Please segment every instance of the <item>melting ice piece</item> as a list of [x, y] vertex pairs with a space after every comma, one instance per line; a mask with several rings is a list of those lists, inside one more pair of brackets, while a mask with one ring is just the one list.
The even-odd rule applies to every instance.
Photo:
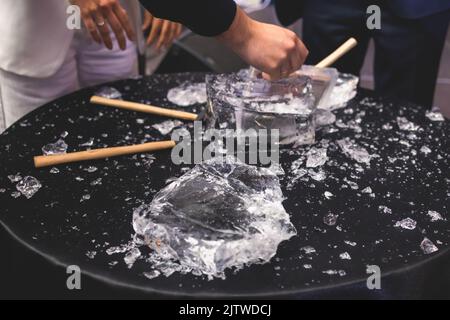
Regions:
[[8, 178], [12, 183], [14, 183], [18, 182], [22, 180], [22, 177], [20, 173], [18, 173], [14, 175], [9, 175]]
[[430, 240], [428, 238], [424, 238], [420, 245], [421, 248], [424, 254], [430, 254], [438, 251], [439, 250], [435, 244]]
[[338, 215], [330, 213], [325, 216], [324, 215], [323, 221], [326, 225], [331, 226], [332, 226], [336, 225], [338, 217]]
[[409, 131], [416, 131], [421, 127], [408, 120], [407, 118], [403, 117], [397, 117], [397, 123], [400, 129], [400, 130]]
[[370, 166], [370, 162], [372, 157], [365, 148], [359, 146], [353, 141], [349, 138], [347, 136], [347, 138], [339, 140], [337, 142], [340, 147], [345, 154], [349, 157], [360, 163], [364, 163]]
[[315, 125], [318, 127], [322, 127], [333, 124], [336, 120], [336, 118], [335, 114], [330, 111], [321, 109], [317, 109], [314, 113], [314, 117]]
[[325, 148], [317, 148], [313, 147], [308, 151], [307, 156], [307, 161], [306, 166], [309, 168], [313, 168], [321, 166], [325, 164], [328, 159], [327, 153], [327, 149]]
[[423, 154], [427, 155], [433, 151], [428, 147], [426, 146], [422, 146], [420, 150], [420, 152], [425, 153]]
[[444, 220], [444, 219], [441, 214], [435, 211], [429, 210], [428, 212], [428, 216], [430, 217], [432, 222], [443, 220]]
[[441, 122], [446, 120], [445, 119], [443, 115], [439, 111], [435, 111], [433, 110], [431, 111], [427, 111], [426, 114], [425, 114], [428, 119], [432, 121], [437, 121]]
[[[295, 235], [296, 231], [282, 205], [283, 197], [278, 177], [268, 169], [245, 165], [231, 156], [224, 158], [213, 158], [195, 167], [176, 181], [167, 186], [156, 195], [150, 205], [145, 205], [135, 210], [133, 217], [133, 228], [156, 253], [150, 260], [154, 268], [164, 274], [168, 271], [192, 272], [197, 275], [206, 275], [210, 277], [224, 277], [224, 271], [229, 268], [240, 268], [247, 264], [268, 262], [276, 253], [279, 244]], [[166, 270], [168, 262], [171, 270]]]
[[94, 138], [90, 138], [89, 140], [84, 143], [80, 144], [79, 146], [85, 147], [89, 147], [93, 146], [94, 142]]
[[182, 125], [183, 124], [181, 121], [177, 120], [168, 120], [161, 123], [153, 125], [152, 127], [159, 131], [162, 135], [166, 135], [170, 133], [173, 129]]
[[347, 252], [343, 252], [345, 253], [342, 253], [339, 255], [340, 259], [345, 260], [351, 260], [351, 257], [349, 253]]
[[341, 73], [331, 94], [328, 100], [325, 104], [320, 106], [320, 107], [324, 109], [333, 110], [345, 107], [349, 101], [355, 97], [357, 93], [357, 87], [359, 82], [359, 78], [353, 75], [349, 74], [345, 74]]
[[196, 104], [202, 104], [206, 103], [207, 99], [207, 92], [205, 83], [185, 83], [177, 87], [172, 89], [168, 91], [167, 99], [171, 102], [179, 106], [185, 107], [190, 106]]
[[106, 86], [99, 89], [95, 94], [95, 95], [109, 99], [122, 99], [122, 95], [120, 91], [119, 91], [115, 88]]
[[400, 221], [397, 221], [394, 226], [395, 227], [400, 227], [404, 229], [410, 230], [414, 230], [416, 228], [417, 222], [414, 220], [410, 218], [407, 218]]
[[57, 142], [48, 144], [41, 148], [44, 155], [51, 155], [64, 154], [67, 152], [68, 146], [63, 139], [59, 139]]
[[35, 193], [39, 191], [39, 190], [42, 186], [40, 182], [35, 178], [31, 176], [27, 176], [16, 185], [16, 189], [28, 199], [29, 199], [34, 196]]

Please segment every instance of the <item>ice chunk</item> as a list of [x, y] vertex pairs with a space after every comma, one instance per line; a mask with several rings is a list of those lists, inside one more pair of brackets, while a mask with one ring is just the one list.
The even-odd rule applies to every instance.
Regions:
[[372, 192], [372, 191], [371, 187], [367, 187], [365, 188], [360, 192], [367, 194], [371, 194]]
[[397, 123], [400, 129], [400, 130], [409, 131], [417, 131], [420, 127], [414, 123], [408, 120], [407, 118], [403, 117], [397, 117]]
[[0, 188], [0, 193], [5, 193], [6, 191], [6, 189], [4, 188]]
[[94, 166], [90, 166], [86, 168], [83, 170], [89, 173], [93, 173], [97, 171], [98, 169], [98, 168]]
[[394, 226], [394, 227], [398, 227], [409, 230], [413, 230], [416, 228], [417, 222], [414, 220], [410, 218], [407, 218], [400, 221], [397, 221]]
[[67, 152], [68, 146], [63, 139], [59, 139], [57, 142], [48, 144], [41, 148], [44, 155], [51, 155], [64, 154]]
[[161, 123], [153, 125], [152, 127], [157, 130], [163, 135], [167, 135], [168, 134], [175, 128], [180, 126], [184, 124], [181, 121], [177, 120], [168, 120]]
[[330, 199], [334, 196], [331, 192], [327, 191], [323, 193], [325, 194], [324, 195], [326, 199]]
[[342, 277], [346, 275], [346, 272], [343, 270], [326, 270], [321, 272], [324, 274], [331, 275], [338, 275]]
[[164, 274], [168, 267], [163, 264], [171, 262], [170, 273], [175, 269], [215, 277], [222, 277], [226, 268], [239, 268], [252, 263], [267, 263], [276, 253], [279, 243], [291, 238], [296, 232], [282, 204], [283, 198], [278, 177], [268, 169], [246, 165], [229, 156], [225, 158], [214, 158], [199, 165], [166, 187], [157, 194], [150, 205], [144, 205], [134, 211], [133, 226], [136, 233], [144, 238], [146, 243], [154, 250], [155, 254], [151, 260], [153, 266], [158, 265], [156, 269]]
[[430, 240], [428, 238], [424, 238], [420, 245], [421, 248], [424, 254], [430, 254], [438, 251], [439, 250], [435, 244]]
[[185, 107], [190, 106], [196, 104], [203, 104], [207, 102], [206, 83], [184, 83], [178, 87], [170, 89], [166, 98], [171, 102], [179, 106]]
[[444, 219], [441, 214], [435, 211], [429, 210], [428, 212], [428, 216], [430, 217], [432, 222], [438, 221], [440, 220], [444, 220]]
[[300, 250], [304, 252], [304, 253], [309, 255], [310, 254], [316, 253], [316, 249], [314, 247], [310, 246], [304, 246], [306, 247], [302, 247]]
[[12, 191], [11, 196], [14, 198], [19, 198], [21, 195], [21, 193], [17, 191], [13, 192]]
[[79, 145], [82, 147], [92, 147], [94, 143], [94, 138], [90, 138], [89, 140]]
[[325, 215], [323, 219], [323, 221], [326, 225], [331, 226], [332, 226], [336, 225], [338, 217], [338, 215], [330, 213], [326, 215]]
[[21, 181], [22, 179], [22, 177], [20, 173], [18, 173], [14, 175], [9, 175], [8, 178], [11, 182], [11, 183], [15, 183]]
[[392, 214], [392, 210], [386, 206], [380, 205], [378, 208], [380, 212], [387, 214]]
[[433, 151], [428, 147], [426, 146], [422, 146], [420, 150], [420, 152], [425, 153], [423, 154], [427, 155]]
[[108, 87], [106, 86], [101, 88], [94, 94], [96, 95], [104, 98], [111, 99], [122, 99], [122, 93], [115, 88], [113, 87]]
[[321, 108], [331, 110], [333, 110], [345, 107], [349, 101], [355, 97], [357, 93], [357, 89], [359, 81], [359, 78], [353, 75], [341, 73], [339, 76], [335, 86], [332, 91], [330, 96], [328, 100]]
[[426, 116], [429, 120], [437, 122], [440, 122], [445, 121], [443, 114], [438, 111], [431, 110], [433, 111], [428, 111], [426, 112]]
[[316, 171], [311, 169], [307, 171], [308, 175], [314, 180], [320, 182], [326, 179], [326, 173], [322, 170], [318, 170]]
[[347, 252], [343, 252], [345, 253], [342, 253], [339, 255], [340, 259], [345, 260], [351, 260], [351, 257], [349, 253]]
[[52, 174], [58, 174], [60, 171], [58, 168], [54, 167], [50, 170], [51, 175]]
[[134, 249], [130, 250], [124, 258], [124, 261], [128, 267], [128, 268], [132, 268], [132, 267], [137, 260], [137, 259], [141, 257], [141, 251], [137, 248], [132, 248]]
[[365, 148], [359, 146], [353, 141], [349, 138], [347, 136], [347, 138], [336, 141], [342, 150], [347, 156], [360, 163], [364, 163], [370, 166], [370, 162], [373, 156], [371, 156]]
[[333, 124], [336, 120], [336, 117], [334, 113], [330, 111], [321, 109], [317, 109], [314, 113], [314, 118], [315, 124], [317, 127], [321, 127]]
[[16, 185], [16, 189], [28, 199], [32, 198], [39, 190], [42, 186], [40, 182], [35, 178], [31, 176], [27, 176]]
[[308, 151], [307, 156], [307, 161], [306, 166], [309, 168], [313, 168], [321, 166], [325, 164], [328, 159], [327, 153], [327, 149], [325, 148], [317, 148], [313, 147]]

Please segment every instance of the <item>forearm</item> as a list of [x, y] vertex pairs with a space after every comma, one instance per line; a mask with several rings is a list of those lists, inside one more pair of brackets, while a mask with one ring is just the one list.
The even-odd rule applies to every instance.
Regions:
[[229, 29], [235, 19], [236, 11], [237, 6], [233, 0], [140, 0], [143, 6], [152, 13], [156, 17], [178, 22], [189, 28], [195, 33], [206, 36], [217, 36], [223, 33]]

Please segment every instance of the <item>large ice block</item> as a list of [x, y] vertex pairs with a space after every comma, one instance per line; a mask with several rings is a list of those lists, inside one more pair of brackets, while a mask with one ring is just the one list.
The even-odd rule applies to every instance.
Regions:
[[278, 178], [271, 170], [247, 165], [238, 161], [232, 157], [225, 158], [214, 158], [199, 165], [159, 192], [150, 204], [142, 206], [134, 211], [133, 222], [134, 229], [155, 252], [150, 262], [156, 270], [166, 273], [164, 269], [169, 261], [170, 269], [174, 268], [173, 263], [177, 264], [176, 270], [217, 277], [223, 277], [226, 268], [240, 268], [247, 264], [268, 262], [276, 253], [279, 244], [295, 235], [296, 231], [282, 205], [283, 197]]

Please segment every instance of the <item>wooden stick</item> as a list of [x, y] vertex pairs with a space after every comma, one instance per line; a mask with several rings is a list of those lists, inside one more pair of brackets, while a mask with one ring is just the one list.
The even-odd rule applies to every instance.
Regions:
[[147, 113], [174, 118], [185, 120], [189, 120], [194, 121], [199, 119], [198, 115], [193, 113], [186, 112], [164, 108], [149, 105], [138, 103], [120, 100], [113, 99], [109, 99], [97, 96], [93, 96], [90, 101], [91, 103], [106, 106], [129, 110], [134, 111]]
[[97, 159], [101, 159], [118, 156], [132, 154], [148, 152], [173, 148], [175, 145], [175, 141], [170, 140], [166, 141], [152, 142], [138, 145], [115, 147], [91, 150], [57, 155], [39, 156], [34, 157], [34, 163], [36, 168], [39, 168], [63, 164]]
[[331, 54], [315, 66], [318, 68], [325, 68], [329, 67], [335, 63], [335, 62], [352, 49], [358, 44], [356, 39], [352, 38], [348, 40], [336, 50]]

